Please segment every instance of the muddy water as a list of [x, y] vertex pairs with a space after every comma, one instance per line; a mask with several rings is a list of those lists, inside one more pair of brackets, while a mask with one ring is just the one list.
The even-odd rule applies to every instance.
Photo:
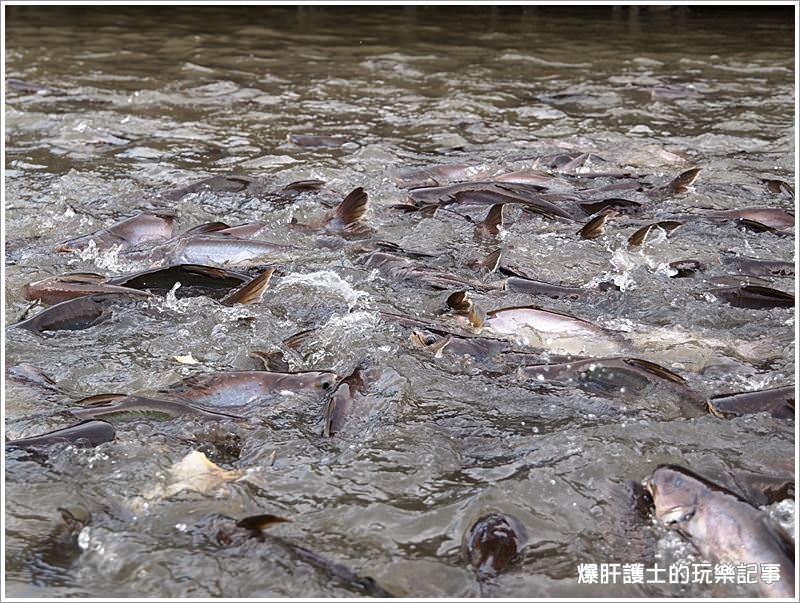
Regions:
[[[322, 439], [322, 396], [284, 393], [242, 422], [204, 423], [195, 420], [115, 419], [116, 440], [93, 449], [57, 446], [39, 454], [14, 452], [6, 456], [6, 581], [9, 596], [346, 596], [360, 593], [273, 544], [253, 541], [223, 547], [207, 529], [209, 516], [272, 513], [292, 519], [273, 532], [374, 579], [388, 591], [405, 596], [465, 596], [479, 591], [461, 556], [462, 536], [476, 518], [491, 510], [512, 514], [524, 524], [529, 540], [519, 562], [482, 589], [487, 597], [715, 594], [698, 586], [577, 584], [577, 564], [697, 560], [689, 546], [631, 511], [624, 484], [644, 478], [660, 463], [678, 462], [733, 486], [742, 474], [793, 474], [794, 423], [759, 414], [727, 421], [691, 411], [673, 390], [655, 387], [632, 397], [524, 380], [508, 363], [444, 354], [439, 358], [409, 343], [409, 331], [381, 317], [381, 311], [412, 315], [460, 328], [442, 313], [448, 292], [389, 277], [369, 268], [331, 236], [291, 230], [286, 223], [314, 221], [357, 185], [369, 191], [371, 237], [435, 255], [427, 261], [464, 277], [501, 280], [476, 270], [473, 263], [501, 245], [505, 262], [542, 281], [590, 288], [591, 294], [576, 301], [497, 291], [472, 295], [486, 309], [534, 303], [608, 328], [628, 352], [679, 372], [701, 396], [794, 383], [794, 311], [734, 308], [714, 296], [711, 278], [729, 274], [720, 253], [793, 261], [794, 237], [696, 220], [635, 250], [626, 245], [636, 221], [621, 215], [594, 241], [578, 238], [579, 223], [561, 223], [510, 209], [501, 240], [476, 239], [472, 222], [451, 211], [426, 218], [390, 209], [407, 198], [393, 178], [400, 169], [466, 161], [493, 173], [545, 167], [538, 159], [557, 152], [592, 152], [602, 158], [578, 171], [631, 172], [657, 187], [693, 165], [704, 169], [691, 191], [657, 202], [635, 189], [607, 194], [647, 203], [645, 217], [659, 220], [698, 208], [730, 209], [751, 206], [793, 208], [793, 201], [768, 192], [760, 178], [794, 179], [793, 17], [789, 11], [643, 13], [636, 18], [623, 11], [448, 9], [91, 9], [13, 7], [7, 10], [6, 75], [52, 88], [39, 93], [8, 88], [6, 99], [6, 322], [13, 323], [27, 308], [20, 288], [27, 282], [73, 270], [119, 274], [148, 266], [116, 252], [54, 254], [54, 245], [144, 210], [172, 207], [182, 230], [210, 220], [268, 222], [263, 239], [294, 246], [260, 305], [225, 307], [210, 298], [171, 295], [142, 304], [88, 330], [40, 335], [6, 330], [6, 367], [30, 362], [56, 381], [57, 391], [6, 378], [6, 437], [15, 438], [59, 428], [72, 421], [63, 412], [80, 397], [103, 392], [151, 392], [192, 373], [257, 367], [250, 350], [281, 350], [294, 370], [331, 369], [345, 375], [366, 359], [370, 379], [342, 433]], [[166, 493], [172, 465], [207, 441], [212, 431], [237, 435], [242, 448], [217, 462], [244, 477], [204, 492]], [[233, 172], [259, 177], [259, 191], [233, 193], [202, 191], [171, 202], [159, 194], [210, 175]], [[93, 514], [77, 546], [55, 539], [60, 508], [79, 505]], [[288, 134], [338, 135], [352, 141], [340, 148], [306, 148], [287, 141]], [[280, 202], [271, 194], [294, 180], [324, 179], [324, 189]], [[619, 180], [567, 176], [567, 189], [585, 199], [599, 198], [590, 190]], [[690, 257], [707, 265], [695, 278], [670, 278], [666, 263]], [[300, 352], [281, 343], [294, 332], [318, 329]], [[770, 510], [791, 527], [794, 508], [786, 503]], [[793, 292], [792, 277], [771, 279], [771, 287]], [[486, 207], [454, 208], [481, 221]], [[198, 365], [180, 364], [174, 357], [192, 354]], [[620, 289], [602, 292], [596, 286], [605, 279]]]

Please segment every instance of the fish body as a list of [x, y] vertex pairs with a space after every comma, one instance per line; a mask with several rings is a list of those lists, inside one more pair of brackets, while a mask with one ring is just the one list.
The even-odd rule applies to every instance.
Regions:
[[80, 251], [87, 248], [90, 244], [94, 244], [97, 249], [103, 251], [118, 245], [121, 249], [127, 249], [141, 244], [169, 240], [173, 235], [173, 225], [175, 217], [171, 212], [161, 212], [159, 213], [145, 213], [132, 217], [90, 234], [69, 240], [57, 246], [55, 251], [60, 252]]
[[113, 425], [104, 421], [94, 420], [87, 420], [65, 428], [38, 435], [6, 442], [6, 448], [30, 448], [46, 446], [63, 442], [71, 444], [80, 443], [87, 443], [92, 447], [115, 439], [115, 430]]
[[291, 248], [273, 243], [257, 240], [235, 237], [207, 235], [199, 235], [181, 239], [163, 249], [159, 250], [166, 264], [198, 264], [214, 266], [248, 264], [274, 261], [280, 257], [284, 257]]
[[161, 391], [160, 394], [212, 408], [241, 407], [256, 404], [282, 394], [304, 392], [308, 393], [321, 392], [333, 387], [337, 379], [336, 374], [331, 372], [313, 371], [298, 373], [289, 373], [262, 371], [230, 371], [202, 374], [190, 377], [176, 383]]
[[23, 293], [26, 299], [39, 301], [45, 305], [51, 305], [72, 299], [89, 295], [105, 293], [120, 293], [145, 297], [149, 295], [145, 292], [113, 284], [101, 275], [86, 273], [78, 273], [51, 277], [26, 284], [23, 288]]
[[708, 402], [709, 411], [713, 414], [722, 418], [730, 418], [760, 412], [769, 412], [774, 418], [790, 419], [795, 417], [795, 403], [794, 385], [787, 386], [752, 392], [744, 392], [714, 396]]
[[45, 331], [68, 330], [81, 330], [95, 325], [104, 320], [110, 313], [112, 308], [116, 305], [133, 300], [136, 296], [126, 293], [100, 293], [102, 294], [87, 295], [55, 304], [32, 317], [14, 324], [10, 326], [41, 333]]
[[609, 333], [603, 329], [583, 319], [531, 306], [504, 308], [487, 312], [483, 327], [487, 332], [518, 338], [525, 346], [548, 349], [556, 353], [569, 354], [591, 353], [601, 355], [618, 351], [620, 345], [612, 340]]
[[763, 596], [794, 598], [794, 546], [789, 536], [770, 520], [767, 514], [725, 489], [681, 467], [666, 465], [658, 467], [647, 481], [647, 486], [653, 498], [657, 519], [689, 540], [705, 558], [713, 562], [726, 562], [736, 564], [776, 564], [780, 570], [778, 580], [771, 583], [762, 580], [757, 583]]

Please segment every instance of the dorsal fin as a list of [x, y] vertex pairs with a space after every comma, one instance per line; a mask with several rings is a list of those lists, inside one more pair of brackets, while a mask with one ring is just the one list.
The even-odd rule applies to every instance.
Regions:
[[274, 268], [269, 268], [245, 284], [224, 297], [221, 301], [222, 305], [245, 304], [260, 302], [269, 284], [269, 282], [275, 270]]
[[503, 212], [504, 204], [494, 204], [491, 207], [484, 221], [476, 225], [476, 231], [480, 233], [484, 233], [495, 236], [499, 234], [500, 230], [503, 225]]
[[179, 236], [187, 236], [208, 233], [217, 232], [229, 228], [228, 224], [218, 221], [213, 222], [209, 222], [198, 225], [187, 230]]
[[688, 170], [682, 173], [672, 180], [666, 187], [673, 193], [682, 193], [687, 191], [689, 186], [691, 186], [697, 179], [702, 168], [696, 167]]
[[336, 228], [345, 229], [353, 226], [359, 222], [366, 213], [368, 206], [368, 196], [362, 187], [358, 187], [349, 193], [342, 202], [329, 213], [327, 220], [327, 224]]
[[605, 233], [605, 225], [609, 218], [617, 213], [612, 210], [604, 210], [604, 211], [589, 221], [578, 233], [582, 238], [591, 240], [599, 237]]
[[69, 273], [55, 278], [60, 282], [67, 283], [96, 284], [106, 283], [107, 277], [96, 273], [80, 272], [82, 273]]
[[480, 265], [490, 273], [497, 271], [499, 267], [502, 255], [502, 248], [499, 248], [487, 255], [484, 259], [480, 261]]
[[83, 398], [77, 401], [76, 404], [84, 406], [93, 406], [103, 404], [122, 398], [127, 397], [127, 394], [118, 394], [109, 393], [105, 394], [97, 394]]

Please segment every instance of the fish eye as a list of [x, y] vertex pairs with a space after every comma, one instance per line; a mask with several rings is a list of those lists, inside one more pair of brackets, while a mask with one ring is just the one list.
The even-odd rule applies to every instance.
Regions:
[[686, 522], [690, 520], [694, 515], [694, 511], [688, 511], [680, 517], [679, 521], [684, 522]]
[[683, 481], [684, 481], [682, 476], [679, 475], [675, 477], [674, 482], [675, 487], [680, 487], [683, 485]]
[[321, 386], [323, 390], [329, 390], [332, 385], [332, 381], [328, 379], [326, 379], [321, 382]]

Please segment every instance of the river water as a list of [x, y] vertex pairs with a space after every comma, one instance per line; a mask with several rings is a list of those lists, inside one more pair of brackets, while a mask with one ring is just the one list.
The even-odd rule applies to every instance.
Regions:
[[[6, 377], [6, 437], [22, 437], [66, 426], [65, 410], [84, 396], [108, 392], [151, 392], [192, 373], [258, 368], [249, 351], [281, 349], [293, 370], [331, 369], [345, 375], [366, 360], [370, 378], [342, 432], [322, 438], [323, 397], [285, 393], [241, 422], [205, 423], [191, 419], [115, 418], [116, 440], [92, 449], [65, 446], [6, 454], [6, 588], [9, 596], [352, 596], [360, 592], [269, 542], [218, 543], [208, 531], [208, 516], [271, 513], [291, 519], [272, 532], [344, 565], [400, 596], [472, 596], [480, 591], [460, 549], [471, 522], [490, 510], [514, 515], [525, 527], [528, 541], [519, 561], [481, 589], [485, 596], [657, 596], [731, 593], [697, 585], [579, 585], [577, 567], [580, 563], [659, 562], [698, 558], [676, 535], [633, 513], [625, 489], [663, 463], [678, 463], [733, 487], [747, 475], [794, 474], [794, 423], [759, 413], [730, 420], [686, 411], [681, 396], [659, 386], [630, 397], [522, 379], [513, 367], [444, 352], [440, 357], [409, 343], [409, 331], [380, 315], [384, 311], [420, 317], [459, 329], [443, 309], [448, 292], [380, 274], [331, 237], [287, 228], [289, 221], [311, 222], [358, 185], [369, 193], [372, 237], [434, 255], [425, 261], [466, 277], [500, 281], [475, 269], [474, 262], [501, 246], [505, 263], [545, 282], [591, 287], [606, 279], [619, 287], [572, 300], [497, 291], [472, 294], [486, 309], [532, 304], [581, 317], [625, 338], [627, 353], [673, 369], [703, 396], [793, 384], [795, 315], [791, 309], [737, 309], [716, 298], [710, 278], [728, 275], [721, 253], [793, 262], [795, 237], [696, 220], [635, 250], [626, 241], [637, 227], [627, 215], [610, 220], [602, 237], [586, 241], [575, 234], [582, 224], [548, 220], [511, 208], [500, 240], [476, 239], [473, 224], [458, 213], [441, 211], [430, 219], [391, 208], [407, 199], [396, 178], [404, 169], [456, 163], [478, 164], [493, 174], [522, 169], [551, 169], [536, 160], [554, 153], [591, 152], [600, 157], [583, 171], [633, 172], [657, 187], [694, 165], [704, 169], [691, 190], [648, 206], [646, 216], [657, 221], [698, 208], [793, 207], [793, 200], [771, 193], [759, 179], [794, 181], [794, 30], [791, 10], [680, 10], [632, 15], [625, 10], [454, 8], [123, 8], [7, 7], [5, 75], [56, 89], [37, 92], [6, 89], [6, 323], [13, 323], [26, 311], [23, 284], [63, 272], [118, 274], [148, 266], [115, 253], [54, 254], [54, 245], [145, 210], [172, 207], [182, 230], [210, 220], [268, 222], [263, 238], [299, 248], [283, 261], [260, 305], [226, 307], [207, 297], [161, 297], [87, 330], [40, 334], [6, 330], [6, 366], [31, 363], [57, 382], [58, 392]], [[216, 462], [244, 476], [204, 492], [165, 493], [172, 466], [216, 431], [238, 437], [242, 449]], [[215, 174], [252, 175], [268, 193], [303, 178], [324, 180], [324, 188], [280, 203], [267, 193], [202, 191], [171, 202], [159, 194]], [[80, 505], [92, 514], [77, 547], [58, 540], [59, 508]], [[338, 135], [351, 140], [345, 146], [308, 148], [289, 142], [288, 134]], [[590, 190], [619, 180], [562, 176], [576, 195], [596, 199]], [[666, 263], [697, 259], [708, 267], [693, 278], [670, 278]], [[305, 328], [317, 330], [302, 351], [289, 349], [282, 341]], [[793, 505], [773, 504], [771, 512], [793, 527]], [[645, 193], [628, 190], [606, 194], [650, 203]], [[771, 279], [771, 287], [793, 292], [793, 277]], [[487, 207], [454, 208], [482, 221]], [[191, 354], [198, 364], [182, 364], [174, 358]]]

